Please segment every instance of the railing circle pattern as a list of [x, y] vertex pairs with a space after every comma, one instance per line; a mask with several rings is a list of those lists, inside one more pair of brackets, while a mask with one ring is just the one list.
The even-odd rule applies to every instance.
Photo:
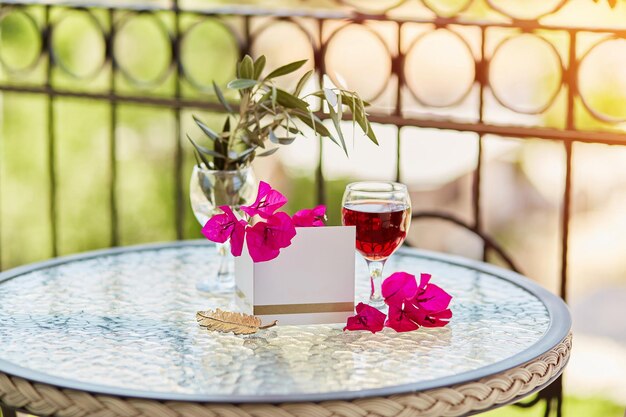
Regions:
[[[107, 58], [107, 33], [101, 22], [90, 9], [80, 9], [76, 10], [63, 10], [51, 24], [50, 49], [55, 64], [63, 74], [78, 80], [87, 81], [96, 78], [106, 66]], [[85, 55], [91, 59], [85, 60]], [[76, 30], [78, 26], [80, 33]]]
[[449, 107], [460, 103], [471, 91], [475, 78], [475, 63], [470, 46], [463, 37], [448, 29], [439, 29], [426, 32], [414, 40], [406, 55], [404, 63], [404, 77], [409, 88], [416, 100], [425, 106], [436, 107]]
[[563, 66], [559, 54], [554, 45], [538, 35], [532, 34], [522, 34], [507, 38], [497, 46], [493, 53], [489, 67], [489, 81], [493, 94], [500, 104], [509, 109], [522, 114], [536, 114], [543, 113], [552, 105], [560, 90], [563, 78]]
[[[228, 74], [232, 77], [235, 73], [236, 62], [242, 48], [241, 41], [232, 27], [218, 18], [209, 17], [200, 19], [188, 27], [186, 31], [181, 34], [181, 58], [180, 65], [185, 79], [196, 89], [201, 92], [213, 93], [212, 81], [223, 86], [229, 79], [219, 78], [223, 73]], [[206, 64], [211, 64], [208, 68]]]
[[[42, 56], [42, 42], [40, 34], [40, 29], [36, 21], [31, 14], [22, 8], [14, 9], [7, 8], [0, 11], [0, 64], [5, 71], [12, 75], [26, 75], [36, 68]], [[11, 30], [13, 34], [17, 33], [16, 27], [23, 26], [20, 28], [26, 31], [21, 33], [23, 37], [28, 38], [28, 43], [33, 46], [32, 50], [19, 48], [6, 41], [3, 35], [5, 31], [5, 26], [13, 26]], [[11, 62], [11, 57], [7, 57], [4, 52], [6, 47], [13, 50], [14, 56], [19, 56], [18, 60], [23, 60], [24, 62], [13, 64]], [[18, 19], [13, 22], [10, 21]]]
[[[388, 85], [392, 70], [392, 55], [382, 35], [367, 25], [362, 25], [355, 23], [349, 23], [334, 31], [326, 41], [324, 56], [326, 72], [336, 86], [356, 91], [366, 100], [373, 101], [382, 95]], [[353, 68], [359, 68], [361, 71], [352, 71]]]
[[617, 103], [626, 103], [626, 39], [611, 37], [597, 42], [581, 57], [579, 65], [578, 82], [581, 101], [587, 110], [597, 119], [607, 123], [616, 124], [626, 121], [626, 110]]
[[[139, 12], [141, 13], [128, 13], [116, 23], [116, 31], [113, 43], [113, 57], [120, 71], [129, 82], [137, 87], [148, 88], [160, 85], [169, 77], [175, 67], [172, 63], [173, 36], [163, 21], [157, 16]], [[145, 37], [144, 39], [159, 43], [154, 49], [164, 53], [158, 60], [163, 62], [149, 62], [155, 58], [150, 50], [144, 51], [146, 44], [140, 37]], [[125, 54], [119, 54], [122, 50], [126, 50]]]

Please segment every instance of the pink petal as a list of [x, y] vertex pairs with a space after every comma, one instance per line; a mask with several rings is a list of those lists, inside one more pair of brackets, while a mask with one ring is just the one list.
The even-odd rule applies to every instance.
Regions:
[[429, 284], [426, 289], [419, 293], [413, 302], [419, 306], [422, 309], [430, 311], [440, 311], [445, 309], [449, 306], [452, 296], [435, 284]]
[[419, 325], [410, 318], [409, 316], [400, 306], [391, 304], [389, 307], [389, 312], [387, 320], [385, 323], [385, 327], [389, 327], [399, 332], [406, 332], [416, 330], [419, 328]]
[[389, 305], [401, 305], [406, 300], [413, 299], [416, 295], [418, 290], [415, 276], [404, 272], [396, 272], [384, 280], [382, 284], [382, 294], [385, 299], [385, 302]]
[[357, 315], [348, 318], [347, 323], [343, 330], [368, 330], [375, 333], [383, 329], [386, 315], [375, 308], [363, 303], [359, 303], [356, 307]]
[[447, 325], [452, 316], [451, 310], [447, 309], [435, 312], [431, 312], [426, 310], [421, 309], [413, 305], [408, 305], [405, 309], [410, 318], [421, 326], [426, 327], [442, 327]]
[[231, 219], [233, 220], [237, 220], [237, 218], [230, 206], [226, 205], [221, 205], [223, 206], [219, 206], [218, 208]]
[[431, 274], [421, 273], [420, 276], [420, 280], [419, 289], [422, 290], [427, 286], [431, 278]]
[[236, 223], [237, 225], [238, 219], [232, 211], [230, 207], [226, 206], [221, 206], [219, 207], [223, 212], [223, 214], [214, 215], [207, 221], [202, 229], [203, 235], [209, 240], [219, 243], [224, 243], [231, 235]]
[[295, 227], [291, 218], [287, 213], [283, 212], [276, 213], [267, 220], [267, 227], [269, 230], [266, 236], [266, 243], [272, 247], [277, 248], [284, 248], [290, 245], [293, 238], [296, 234]]
[[235, 225], [230, 239], [231, 247], [231, 254], [234, 256], [240, 256], [242, 252], [247, 224], [244, 220], [239, 220]]
[[271, 260], [275, 258], [279, 255], [279, 249], [268, 246], [265, 241], [265, 231], [267, 227], [267, 223], [261, 222], [247, 229], [246, 237], [246, 241], [249, 253], [254, 262], [262, 262]]
[[296, 231], [292, 221], [288, 214], [283, 212], [278, 212], [272, 216], [265, 222], [260, 222], [247, 229], [246, 236], [246, 241], [250, 255], [254, 262], [261, 262], [271, 260], [275, 258], [279, 255], [279, 250], [290, 245], [293, 238], [296, 234]]
[[324, 226], [324, 220], [326, 216], [326, 206], [320, 205], [312, 209], [304, 209], [297, 212], [293, 215], [293, 222], [296, 227], [317, 227]]
[[284, 205], [287, 201], [286, 197], [279, 192], [271, 188], [271, 187], [268, 183], [261, 181], [259, 184], [257, 196], [254, 203], [249, 206], [242, 205], [240, 209], [252, 217], [258, 215], [263, 218], [266, 219], [275, 213], [275, 211]]

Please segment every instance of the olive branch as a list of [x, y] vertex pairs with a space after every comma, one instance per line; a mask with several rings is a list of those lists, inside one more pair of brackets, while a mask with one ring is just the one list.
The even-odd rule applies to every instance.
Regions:
[[[302, 128], [306, 126], [319, 136], [328, 138], [348, 153], [345, 139], [341, 129], [340, 122], [345, 116], [360, 128], [371, 141], [378, 145], [377, 139], [368, 119], [365, 109], [369, 104], [361, 99], [357, 93], [338, 88], [327, 88], [302, 96], [302, 89], [313, 74], [314, 70], [307, 71], [299, 80], [294, 90], [289, 92], [277, 87], [274, 82], [276, 78], [292, 73], [304, 65], [306, 60], [296, 61], [280, 67], [261, 77], [267, 59], [262, 55], [255, 61], [247, 54], [237, 65], [237, 78], [229, 82], [227, 87], [238, 91], [240, 97], [238, 109], [227, 101], [222, 91], [214, 81], [213, 88], [218, 99], [227, 114], [221, 133], [215, 132], [194, 115], [194, 120], [203, 133], [212, 143], [212, 147], [202, 146], [187, 135], [195, 150], [195, 154], [198, 165], [204, 164], [207, 168], [217, 170], [236, 170], [249, 165], [255, 158], [272, 155], [278, 150], [280, 145], [289, 145], [300, 135], [304, 135]], [[306, 99], [312, 97], [319, 99], [333, 123], [334, 133], [329, 130], [320, 118], [314, 113]], [[346, 107], [350, 112], [343, 112]]]

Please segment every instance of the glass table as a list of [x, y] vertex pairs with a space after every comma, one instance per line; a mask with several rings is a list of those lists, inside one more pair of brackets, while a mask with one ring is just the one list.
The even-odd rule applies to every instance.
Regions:
[[[195, 282], [213, 269], [215, 252], [208, 242], [188, 241], [174, 243], [112, 249], [61, 258], [0, 273], [0, 401], [5, 409], [23, 410], [37, 415], [78, 416], [201, 416], [326, 415], [331, 416], [400, 415], [449, 416], [470, 414], [514, 402], [550, 384], [565, 368], [571, 347], [571, 320], [566, 305], [557, 297], [520, 275], [486, 264], [446, 255], [403, 248], [390, 260], [385, 271], [402, 270], [416, 274], [430, 272], [434, 282], [452, 294], [453, 319], [447, 327], [400, 333], [387, 329], [380, 333], [342, 332], [343, 325], [279, 326], [248, 336], [209, 332], [197, 325], [194, 312], [211, 308], [237, 309], [233, 294], [212, 295], [195, 290]], [[357, 259], [357, 301], [367, 299], [369, 285], [364, 261]]]

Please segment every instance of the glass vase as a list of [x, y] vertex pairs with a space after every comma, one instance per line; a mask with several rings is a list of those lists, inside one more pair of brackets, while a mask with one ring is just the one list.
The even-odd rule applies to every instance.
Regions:
[[[192, 172], [190, 182], [190, 200], [193, 212], [197, 220], [202, 226], [215, 214], [220, 213], [219, 206], [227, 205], [236, 213], [241, 214], [239, 210], [241, 205], [249, 204], [254, 201], [257, 186], [252, 167], [245, 167], [238, 170], [212, 170], [202, 166], [195, 165]], [[217, 260], [214, 274], [200, 279], [196, 284], [198, 290], [216, 293], [233, 291], [234, 279], [232, 272], [232, 259], [229, 242], [221, 244], [217, 243]]]

